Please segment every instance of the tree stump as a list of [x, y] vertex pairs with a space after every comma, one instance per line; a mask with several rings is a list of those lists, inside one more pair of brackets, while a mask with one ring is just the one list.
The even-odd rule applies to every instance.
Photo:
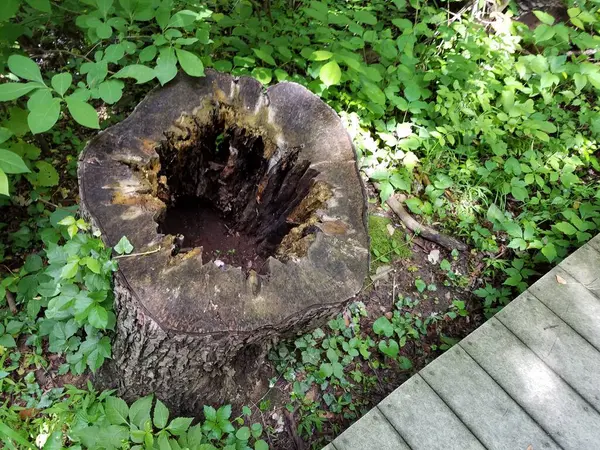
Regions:
[[117, 387], [122, 396], [130, 399], [153, 392], [178, 413], [197, 413], [203, 404], [243, 401], [244, 390], [249, 390], [271, 344], [278, 339], [306, 332], [341, 310], [345, 301], [358, 293], [368, 272], [369, 254], [364, 189], [357, 170], [353, 145], [335, 112], [305, 88], [295, 83], [279, 83], [265, 92], [258, 81], [208, 71], [205, 78], [178, 77], [174, 82], [150, 93], [129, 118], [92, 138], [82, 155], [78, 171], [82, 212], [112, 247], [125, 235], [135, 247], [135, 255], [121, 259], [114, 282], [117, 322], [112, 359], [96, 378], [102, 387]]

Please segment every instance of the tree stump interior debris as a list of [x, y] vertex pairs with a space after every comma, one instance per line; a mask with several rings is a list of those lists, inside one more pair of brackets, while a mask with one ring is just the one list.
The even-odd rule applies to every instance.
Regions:
[[310, 91], [294, 83], [280, 83], [264, 91], [259, 81], [208, 71], [204, 79], [181, 76], [168, 85], [150, 93], [129, 118], [92, 138], [82, 155], [78, 168], [82, 212], [112, 247], [125, 235], [133, 243], [135, 255], [120, 259], [114, 285], [117, 321], [112, 360], [96, 377], [103, 387], [117, 387], [123, 396], [130, 399], [153, 392], [178, 413], [197, 414], [203, 404], [226, 402], [241, 403], [258, 388], [257, 379], [269, 347], [279, 339], [308, 331], [339, 311], [361, 288], [368, 271], [369, 257], [364, 188], [357, 170], [354, 147], [337, 114]]

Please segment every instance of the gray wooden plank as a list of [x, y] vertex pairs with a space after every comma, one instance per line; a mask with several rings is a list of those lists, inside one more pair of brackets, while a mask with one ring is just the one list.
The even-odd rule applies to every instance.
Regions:
[[[595, 296], [569, 274], [559, 267], [557, 267], [536, 282], [528, 291], [532, 294], [575, 330], [596, 348], [600, 352], [600, 299]], [[564, 283], [557, 282], [557, 275]]]
[[600, 440], [600, 415], [564, 381], [546, 365], [529, 349], [503, 325], [497, 319], [493, 318], [459, 343], [507, 393], [562, 447], [566, 449], [596, 449]]
[[410, 450], [402, 438], [382, 413], [376, 407], [370, 411], [332, 442], [337, 450]]
[[454, 412], [487, 449], [494, 450], [504, 450], [525, 449], [531, 446], [535, 449], [561, 449], [552, 439], [460, 346], [454, 347], [425, 367], [420, 374], [434, 390]]
[[526, 292], [512, 302], [499, 313], [495, 317], [513, 333], [547, 365], [600, 412], [600, 353], [569, 326], [535, 297]]
[[598, 251], [600, 252], [600, 234], [597, 234], [594, 238], [589, 241], [589, 244]]
[[485, 449], [478, 440], [418, 374], [411, 378], [382, 401], [378, 407], [410, 447], [415, 450], [428, 450], [437, 449], [452, 450]]
[[588, 242], [558, 265], [569, 273], [589, 290], [600, 298], [600, 251], [597, 250]]

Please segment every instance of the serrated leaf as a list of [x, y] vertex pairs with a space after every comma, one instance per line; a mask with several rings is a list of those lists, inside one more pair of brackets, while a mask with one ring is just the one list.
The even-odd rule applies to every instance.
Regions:
[[51, 129], [60, 117], [61, 105], [60, 107], [61, 101], [57, 98], [51, 98], [51, 100], [45, 103], [34, 103], [34, 108], [30, 112], [27, 118], [27, 122], [30, 129], [33, 134], [43, 133]]
[[44, 83], [40, 70], [38, 66], [35, 62], [28, 58], [24, 56], [20, 55], [11, 55], [8, 59], [8, 66], [11, 72], [21, 78], [42, 83]]
[[149, 67], [143, 65], [137, 64], [129, 65], [123, 68], [112, 77], [119, 78], [133, 78], [136, 80], [136, 84], [142, 84], [147, 82], [155, 78], [155, 73], [153, 69]]
[[110, 396], [106, 400], [106, 405], [105, 410], [106, 416], [110, 423], [115, 425], [126, 424], [129, 411], [129, 409], [125, 401], [117, 397]]
[[61, 96], [63, 96], [67, 90], [68, 90], [72, 83], [72, 75], [69, 73], [62, 73], [56, 75], [52, 77], [51, 84], [55, 91]]
[[70, 96], [66, 98], [67, 107], [71, 115], [75, 121], [84, 126], [89, 128], [98, 129], [100, 128], [98, 115], [96, 111], [92, 106], [85, 102]]
[[12, 174], [26, 173], [30, 172], [29, 168], [26, 165], [21, 157], [13, 152], [5, 149], [0, 149], [0, 167], [5, 173]]
[[334, 59], [321, 67], [319, 74], [319, 77], [324, 84], [328, 87], [339, 83], [341, 79], [341, 70], [338, 64]]
[[95, 305], [90, 311], [88, 315], [88, 320], [90, 324], [96, 328], [101, 329], [106, 329], [108, 322], [108, 313], [105, 308], [99, 305]]
[[176, 48], [176, 52], [177, 58], [182, 68], [187, 74], [191, 76], [198, 77], [204, 76], [204, 67], [202, 62], [199, 57], [192, 53], [188, 51], [178, 48]]
[[167, 425], [169, 416], [169, 411], [167, 407], [159, 400], [157, 400], [154, 410], [154, 417], [153, 419], [155, 427], [159, 429], [163, 429]]

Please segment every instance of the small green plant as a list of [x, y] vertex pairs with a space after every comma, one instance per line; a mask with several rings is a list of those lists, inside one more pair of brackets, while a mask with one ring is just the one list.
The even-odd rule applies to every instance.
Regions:
[[390, 219], [383, 217], [372, 215], [369, 218], [369, 233], [371, 241], [371, 252], [373, 257], [372, 264], [384, 263], [388, 263], [396, 259], [402, 258], [406, 258], [410, 256], [410, 251], [402, 237], [401, 232], [393, 227]]

